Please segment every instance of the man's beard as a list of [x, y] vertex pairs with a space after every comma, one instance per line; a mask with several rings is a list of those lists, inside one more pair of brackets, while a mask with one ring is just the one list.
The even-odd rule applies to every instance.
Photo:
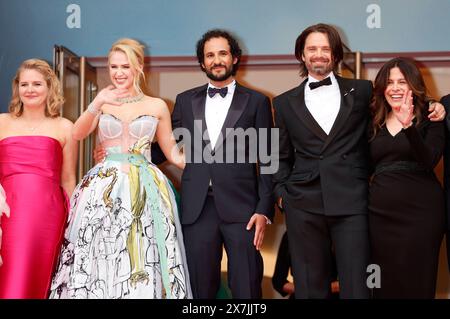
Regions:
[[[224, 81], [231, 77], [233, 73], [233, 66], [230, 67], [232, 68], [228, 68], [225, 66], [226, 71], [224, 74], [220, 75], [216, 75], [212, 73], [213, 72], [205, 68], [204, 70], [208, 78], [214, 81], [221, 82], [219, 81]], [[213, 68], [215, 67], [217, 66], [213, 66]]]
[[[310, 65], [311, 69], [315, 74], [323, 76], [329, 74], [332, 70], [333, 72], [333, 63], [329, 63], [329, 60], [327, 59], [320, 58], [313, 61], [311, 61]], [[320, 61], [326, 63], [328, 63], [321, 66], [315, 66], [314, 67], [313, 62], [317, 62], [315, 61]]]
[[326, 75], [330, 73], [333, 69], [331, 65], [326, 65], [328, 66], [318, 67], [312, 67], [312, 71], [313, 70], [315, 74], [322, 75]]

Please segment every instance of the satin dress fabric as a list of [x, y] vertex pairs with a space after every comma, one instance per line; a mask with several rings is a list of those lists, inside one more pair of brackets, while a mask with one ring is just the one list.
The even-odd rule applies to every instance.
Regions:
[[63, 159], [62, 148], [58, 140], [45, 136], [14, 136], [5, 138], [0, 141], [0, 182], [6, 192], [6, 201], [10, 208], [10, 217], [3, 216], [1, 222], [3, 233], [1, 252], [3, 264], [0, 268], [0, 299], [42, 299], [47, 298], [53, 273], [60, 248], [68, 212], [68, 199], [60, 184], [61, 172]]

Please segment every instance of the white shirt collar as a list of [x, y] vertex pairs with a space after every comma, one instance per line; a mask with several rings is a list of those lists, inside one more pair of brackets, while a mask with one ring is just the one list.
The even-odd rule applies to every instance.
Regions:
[[319, 124], [326, 134], [329, 134], [340, 109], [340, 101], [341, 99], [339, 86], [335, 75], [331, 72], [328, 76], [331, 81], [331, 85], [324, 86], [311, 90], [309, 86], [309, 82], [317, 82], [318, 80], [311, 76], [308, 76], [308, 82], [305, 87], [304, 96], [305, 104], [311, 114], [318, 124]]

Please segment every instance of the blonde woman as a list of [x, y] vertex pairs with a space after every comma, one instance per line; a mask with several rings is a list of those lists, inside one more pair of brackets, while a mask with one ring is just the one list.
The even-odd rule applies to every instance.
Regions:
[[76, 140], [83, 140], [98, 127], [98, 142], [108, 153], [106, 159], [91, 169], [76, 188], [71, 201], [71, 210], [59, 267], [53, 281], [51, 298], [190, 298], [191, 294], [182, 236], [175, 195], [167, 178], [151, 161], [149, 148], [155, 136], [165, 155], [180, 168], [184, 168], [184, 160], [177, 148], [172, 132], [169, 109], [163, 100], [144, 94], [145, 77], [143, 72], [144, 56], [143, 45], [132, 39], [119, 39], [110, 49], [108, 60], [111, 85], [100, 91], [88, 108], [74, 124], [73, 135]]
[[0, 268], [0, 298], [47, 298], [52, 274], [59, 251], [68, 210], [68, 199], [75, 186], [75, 170], [77, 146], [70, 133], [74, 124], [60, 116], [60, 109], [64, 101], [58, 79], [46, 61], [31, 59], [23, 62], [17, 71], [12, 83], [12, 97], [9, 107], [9, 113], [0, 114], [0, 182], [4, 188], [7, 202], [10, 208], [10, 218], [2, 218], [3, 237], [1, 251], [3, 264]]

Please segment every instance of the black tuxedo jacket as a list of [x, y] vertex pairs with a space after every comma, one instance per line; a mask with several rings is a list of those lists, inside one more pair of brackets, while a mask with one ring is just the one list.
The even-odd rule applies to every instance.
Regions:
[[275, 124], [280, 130], [280, 169], [274, 176], [275, 188], [275, 195], [283, 197], [283, 205], [286, 209], [297, 208], [313, 213], [329, 215], [344, 215], [367, 214], [368, 184], [368, 177], [369, 173], [367, 129], [369, 117], [369, 105], [372, 89], [371, 81], [364, 80], [346, 79], [336, 76], [341, 94], [340, 110], [328, 136], [313, 117], [305, 105], [304, 94], [306, 80], [299, 86], [276, 97], [273, 101], [275, 112]]
[[[270, 101], [265, 95], [237, 84], [231, 105], [221, 131], [222, 137], [216, 143], [215, 148], [211, 149], [205, 118], [205, 108], [207, 89], [207, 85], [191, 89], [182, 93], [177, 96], [172, 116], [172, 125], [176, 135], [181, 128], [181, 135], [177, 140], [183, 140], [185, 153], [188, 161], [182, 175], [181, 186], [181, 197], [182, 207], [181, 220], [182, 224], [193, 224], [201, 213], [208, 191], [209, 184], [211, 180], [216, 208], [222, 220], [232, 223], [237, 222], [248, 222], [250, 218], [255, 212], [263, 214], [272, 220], [274, 212], [273, 184], [271, 174], [260, 174], [260, 168], [271, 163], [256, 163], [249, 160], [251, 154], [249, 143], [240, 143], [234, 137], [234, 133], [228, 130], [240, 128], [244, 130], [251, 128], [271, 130], [273, 123]], [[258, 137], [258, 145], [262, 145], [270, 151], [270, 134]], [[243, 156], [238, 163], [236, 157], [238, 148]], [[235, 157], [231, 163], [226, 162], [227, 157]]]

